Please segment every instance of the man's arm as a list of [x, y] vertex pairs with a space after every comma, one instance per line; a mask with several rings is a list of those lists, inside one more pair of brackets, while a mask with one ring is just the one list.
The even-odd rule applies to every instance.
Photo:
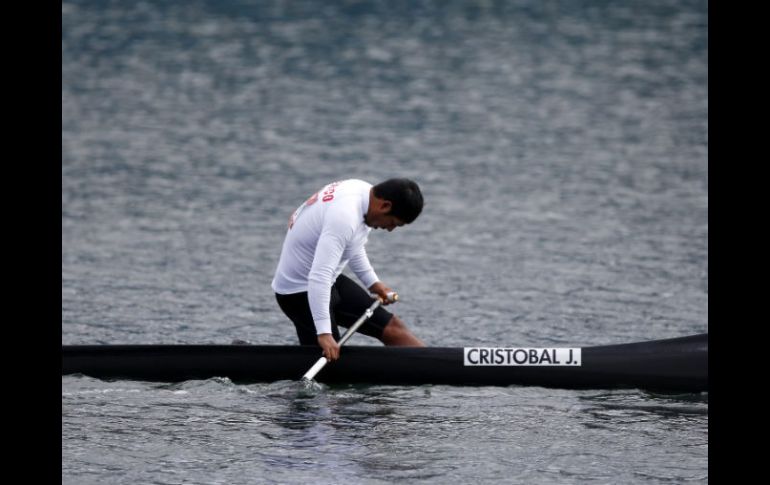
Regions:
[[380, 281], [373, 269], [368, 259], [364, 246], [362, 246], [359, 250], [350, 260], [348, 265], [354, 273], [364, 285], [371, 292], [378, 295], [383, 301], [383, 306], [391, 304], [388, 293], [394, 292], [392, 289]]
[[341, 261], [343, 252], [347, 242], [352, 236], [353, 230], [343, 218], [330, 217], [323, 228], [317, 244], [313, 262], [308, 278], [308, 300], [315, 325], [319, 344], [323, 350], [324, 356], [333, 361], [339, 357], [339, 347], [331, 334], [330, 298], [331, 288], [336, 271]]
[[373, 269], [369, 260], [364, 246], [362, 245], [357, 252], [352, 255], [348, 263], [348, 265], [353, 272], [366, 288], [370, 288], [374, 284], [380, 280]]

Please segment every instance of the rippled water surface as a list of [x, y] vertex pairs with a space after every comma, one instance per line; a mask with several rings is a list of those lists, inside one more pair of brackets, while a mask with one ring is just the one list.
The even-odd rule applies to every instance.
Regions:
[[[331, 180], [354, 177], [376, 182], [395, 175], [414, 178], [423, 188], [427, 207], [415, 224], [389, 233], [373, 231], [367, 250], [379, 275], [403, 296], [395, 310], [428, 345], [586, 346], [675, 337], [708, 331], [708, 14], [706, 1], [409, 1], [242, 1], [62, 2], [62, 344], [171, 343], [228, 343], [236, 339], [265, 344], [295, 344], [294, 329], [277, 307], [269, 286], [290, 212], [309, 195]], [[307, 390], [292, 382], [237, 386], [225, 378], [165, 385], [62, 376], [62, 483], [364, 483], [469, 481], [519, 483], [648, 483], [708, 481], [708, 395], [658, 395], [640, 391], [578, 391], [515, 387], [504, 388], [344, 386]], [[360, 335], [356, 345], [380, 345]]]

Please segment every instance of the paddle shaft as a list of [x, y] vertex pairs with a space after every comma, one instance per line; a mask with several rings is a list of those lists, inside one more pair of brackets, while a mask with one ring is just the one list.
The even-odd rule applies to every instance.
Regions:
[[[376, 300], [365, 312], [343, 335], [338, 343], [340, 347], [351, 338], [353, 334], [366, 320], [372, 316], [374, 312], [382, 303], [382, 299], [378, 298]], [[329, 361], [326, 357], [322, 357], [303, 375], [302, 380], [312, 380]], [[394, 293], [390, 293], [388, 296], [389, 301], [393, 302], [398, 300], [398, 295]]]

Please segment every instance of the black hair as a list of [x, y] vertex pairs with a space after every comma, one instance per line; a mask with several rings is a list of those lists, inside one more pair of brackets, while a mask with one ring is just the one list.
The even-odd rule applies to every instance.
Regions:
[[378, 198], [390, 201], [392, 205], [389, 214], [393, 215], [407, 224], [411, 223], [418, 217], [422, 210], [423, 206], [423, 197], [419, 187], [414, 181], [404, 178], [393, 178], [373, 186], [374, 194]]

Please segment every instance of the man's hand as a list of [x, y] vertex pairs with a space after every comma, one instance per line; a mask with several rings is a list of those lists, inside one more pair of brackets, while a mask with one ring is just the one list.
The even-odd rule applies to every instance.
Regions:
[[326, 357], [330, 361], [336, 361], [339, 357], [340, 350], [339, 346], [331, 334], [327, 333], [325, 334], [319, 334], [317, 338], [319, 346], [322, 348], [324, 357]]
[[394, 291], [383, 283], [378, 281], [372, 285], [369, 289], [372, 293], [374, 293], [378, 295], [382, 301], [382, 305], [385, 306], [390, 304], [394, 302], [389, 300], [389, 293], [395, 293]]

